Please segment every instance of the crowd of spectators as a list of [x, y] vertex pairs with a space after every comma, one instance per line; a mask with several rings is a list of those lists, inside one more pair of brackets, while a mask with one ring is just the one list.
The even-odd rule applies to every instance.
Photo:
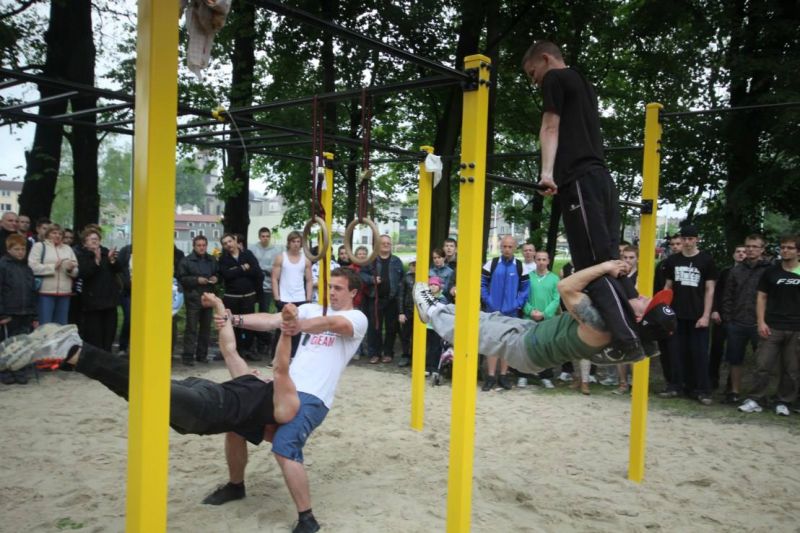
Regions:
[[[782, 237], [778, 254], [769, 254], [764, 236], [752, 233], [734, 251], [731, 264], [720, 265], [703, 249], [697, 228], [688, 224], [666, 241], [665, 257], [655, 266], [654, 290], [671, 289], [678, 325], [675, 335], [659, 344], [661, 368], [666, 388], [657, 394], [664, 398], [688, 397], [708, 406], [718, 391], [722, 400], [749, 414], [769, 406], [786, 416], [797, 399], [800, 382], [800, 273], [797, 236]], [[76, 323], [84, 340], [111, 352], [115, 339], [121, 354], [129, 350], [132, 269], [132, 246], [105, 248], [101, 227], [91, 224], [77, 233], [41, 218], [33, 227], [29, 218], [6, 211], [0, 219], [0, 339], [27, 332], [44, 323]], [[225, 234], [213, 252], [205, 235], [195, 236], [188, 256], [173, 246], [174, 316], [183, 303], [186, 315], [182, 344], [177, 348], [177, 320], [173, 320], [173, 347], [179, 350], [183, 364], [207, 363], [211, 357], [211, 310], [200, 306], [202, 293], [217, 292], [235, 315], [280, 310], [286, 303], [301, 304], [320, 300], [320, 265], [309, 260], [302, 251], [300, 232], [289, 232], [284, 245], [273, 243], [270, 228], [260, 228], [257, 242], [247, 249], [241, 235]], [[340, 266], [356, 270], [364, 284], [354, 302], [367, 315], [370, 329], [360, 352], [373, 365], [394, 363], [398, 336], [400, 350], [397, 367], [412, 365], [414, 319], [413, 288], [416, 278], [416, 256], [404, 262], [394, 253], [392, 238], [381, 235], [374, 260], [362, 266], [350, 260], [343, 245], [329, 261], [331, 270]], [[508, 236], [501, 240], [500, 254], [483, 264], [481, 279], [481, 310], [540, 323], [564, 311], [556, 286], [560, 278], [573, 273], [569, 262], [555, 275], [550, 254]], [[630, 365], [607, 366], [602, 379], [587, 359], [531, 375], [516, 371], [492, 353], [484, 354], [483, 391], [521, 389], [537, 381], [543, 388], [553, 388], [556, 378], [589, 395], [591, 382], [615, 387], [617, 395], [631, 392]], [[444, 303], [456, 302], [457, 242], [450, 237], [432, 251], [428, 280], [432, 293]], [[272, 360], [277, 337], [236, 328], [237, 350], [250, 361]], [[431, 328], [426, 331], [425, 373], [437, 375], [450, 347]], [[618, 256], [628, 264], [630, 282], [637, 285], [639, 252], [636, 247], [622, 242]], [[30, 369], [0, 374], [3, 383], [27, 383]], [[361, 245], [353, 252], [361, 263], [367, 258], [368, 249]], [[778, 375], [776, 396], [768, 396], [772, 375]], [[122, 312], [122, 324], [118, 331], [118, 306]], [[747, 353], [752, 353], [753, 363], [745, 365]], [[296, 351], [300, 336], [292, 340]]]

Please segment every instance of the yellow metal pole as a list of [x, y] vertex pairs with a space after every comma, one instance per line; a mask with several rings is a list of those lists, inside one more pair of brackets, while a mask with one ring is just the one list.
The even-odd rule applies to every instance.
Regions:
[[134, 157], [133, 269], [129, 412], [129, 424], [126, 531], [153, 533], [166, 530], [167, 507], [170, 388], [172, 247], [174, 227], [178, 33], [178, 3], [152, 0], [139, 0], [138, 7]]
[[458, 291], [456, 303], [456, 314], [452, 393], [452, 404], [447, 511], [447, 532], [461, 533], [470, 531], [472, 481], [474, 446], [474, 430], [478, 359], [478, 338], [483, 220], [485, 185], [490, 59], [482, 54], [465, 57], [465, 71], [475, 75], [474, 82], [465, 87], [463, 97], [459, 215], [459, 259], [457, 267]]
[[[321, 275], [323, 267], [327, 274], [326, 279], [330, 280], [330, 264], [332, 257], [332, 245], [333, 235], [332, 231], [333, 211], [333, 196], [334, 192], [333, 173], [333, 167], [329, 164], [334, 158], [334, 154], [329, 152], [324, 152], [323, 156], [325, 160], [325, 169], [324, 173], [325, 185], [321, 195], [321, 200], [322, 206], [325, 212], [325, 222], [329, 237], [328, 247], [325, 254], [324, 259], [325, 264], [320, 266], [320, 273]], [[329, 287], [325, 284], [320, 283], [318, 287], [319, 293], [319, 301], [325, 305], [329, 305]], [[324, 278], [320, 275], [320, 280]]]
[[[418, 208], [417, 227], [417, 241], [416, 246], [417, 252], [415, 281], [420, 282], [427, 282], [429, 277], [431, 213], [433, 186], [433, 174], [426, 171], [424, 162], [420, 162], [419, 168]], [[414, 430], [422, 431], [424, 422], [424, 407], [426, 348], [426, 341], [427, 331], [426, 324], [422, 323], [415, 307], [412, 320], [414, 321], [413, 332], [411, 426]], [[428, 153], [433, 153], [433, 147], [423, 145], [420, 149]]]
[[[660, 152], [662, 129], [659, 120], [659, 113], [663, 106], [657, 103], [649, 103], [646, 108], [645, 125], [643, 175], [643, 187], [642, 198], [643, 202], [652, 201], [652, 213], [643, 213], [641, 217], [639, 267], [638, 287], [641, 294], [652, 297], [653, 291], [658, 195], [659, 188]], [[628, 479], [640, 483], [644, 477], [646, 444], [646, 428], [648, 404], [649, 372], [650, 358], [633, 364], [633, 381]]]

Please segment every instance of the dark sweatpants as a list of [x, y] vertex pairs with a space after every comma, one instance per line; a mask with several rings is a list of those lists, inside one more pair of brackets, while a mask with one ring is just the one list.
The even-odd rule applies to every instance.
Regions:
[[[572, 182], [559, 187], [558, 197], [573, 264], [576, 270], [581, 270], [611, 259], [619, 259], [620, 221], [617, 189], [607, 169], [595, 168], [587, 171]], [[627, 300], [638, 295], [632, 281], [627, 278], [616, 279], [607, 276], [587, 288], [587, 293], [605, 321], [615, 342], [626, 344], [637, 340], [634, 314]]]
[[[244, 404], [235, 412], [230, 408], [245, 403], [220, 384], [200, 378], [190, 377], [182, 380], [171, 380], [170, 393], [170, 426], [179, 433], [204, 435], [224, 433], [237, 430], [248, 413]], [[129, 372], [128, 359], [115, 357], [106, 351], [84, 343], [75, 370], [90, 378], [96, 380], [127, 401], [129, 390]], [[254, 376], [244, 376], [236, 379], [259, 379]], [[265, 382], [265, 386], [273, 386]]]

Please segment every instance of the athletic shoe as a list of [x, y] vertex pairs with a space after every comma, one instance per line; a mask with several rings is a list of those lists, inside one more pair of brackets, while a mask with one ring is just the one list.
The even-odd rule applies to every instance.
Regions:
[[213, 505], [221, 505], [231, 501], [242, 499], [246, 497], [246, 492], [244, 483], [237, 485], [230, 483], [218, 486], [212, 493], [202, 500], [202, 504]]
[[625, 345], [619, 345], [609, 346], [597, 353], [590, 356], [589, 359], [592, 363], [599, 365], [611, 365], [637, 362], [645, 358], [645, 353], [641, 343], [635, 341]]
[[308, 515], [299, 520], [293, 529], [291, 533], [314, 533], [320, 530], [320, 527], [313, 515]]
[[784, 404], [777, 404], [775, 410], [776, 415], [783, 416], [789, 416], [790, 414], [788, 407]]
[[673, 398], [677, 398], [679, 395], [678, 391], [669, 389], [665, 390], [657, 394], [660, 398], [664, 398], [668, 399]]
[[13, 371], [19, 370], [34, 361], [45, 358], [64, 358], [72, 346], [84, 344], [78, 334], [77, 326], [73, 325], [62, 326], [48, 322], [31, 333], [14, 336], [0, 342], [0, 370], [7, 369]]
[[626, 395], [629, 391], [629, 387], [626, 385], [620, 385], [620, 386], [612, 391], [612, 394], [619, 395]]
[[422, 282], [418, 282], [414, 284], [413, 297], [419, 314], [420, 320], [424, 323], [428, 323], [430, 319], [430, 311], [436, 306], [442, 305], [442, 303], [436, 299], [430, 291], [428, 285]]
[[590, 375], [588, 379], [588, 382], [591, 384], [597, 384], [598, 382], [596, 376], [592, 375]]
[[544, 378], [542, 378], [541, 381], [542, 386], [547, 389], [554, 389], [555, 387], [553, 383], [550, 379]]
[[698, 395], [697, 398], [698, 402], [703, 405], [707, 406], [712, 405], [713, 401], [711, 397], [706, 395]]
[[401, 368], [410, 366], [411, 362], [410, 358], [403, 356], [405, 357], [401, 357], [397, 364], [397, 366]]
[[561, 372], [558, 378], [560, 381], [565, 382], [571, 382], [573, 378], [571, 374], [567, 372]]
[[762, 412], [762, 407], [755, 401], [751, 399], [747, 399], [743, 404], [738, 407], [738, 410], [745, 413], [755, 413]]
[[499, 387], [505, 390], [511, 390], [512, 386], [510, 382], [508, 381], [508, 377], [505, 375], [501, 374], [498, 379], [498, 383]]
[[485, 378], [482, 388], [482, 391], [489, 391], [493, 390], [496, 384], [496, 378], [493, 376], [489, 376]]
[[519, 377], [521, 378], [518, 378], [516, 386], [519, 388], [523, 388], [527, 387], [528, 383], [528, 382], [527, 378], [523, 377]]
[[607, 386], [616, 386], [618, 385], [618, 381], [616, 378], [610, 377], [606, 377], [599, 382], [600, 385]]

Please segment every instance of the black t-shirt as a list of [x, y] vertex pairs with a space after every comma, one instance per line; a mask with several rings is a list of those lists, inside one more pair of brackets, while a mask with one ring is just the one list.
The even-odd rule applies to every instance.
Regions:
[[702, 316], [704, 309], [705, 286], [707, 281], [718, 279], [718, 272], [713, 258], [707, 252], [702, 251], [691, 257], [687, 257], [680, 253], [673, 254], [665, 260], [665, 271], [666, 279], [672, 280], [673, 301], [671, 306], [674, 310], [678, 319], [691, 320], [697, 320]]
[[264, 427], [269, 424], [275, 424], [273, 395], [274, 389], [274, 382], [267, 383], [252, 374], [247, 374], [221, 384], [226, 392], [225, 406], [226, 410], [226, 420], [236, 427], [234, 431], [244, 436], [251, 442], [258, 444], [263, 438]]
[[784, 270], [780, 264], [776, 264], [765, 270], [758, 284], [758, 291], [767, 293], [767, 303], [765, 315], [765, 320], [768, 326], [777, 330], [800, 331], [800, 275]]
[[597, 96], [591, 84], [576, 70], [571, 68], [549, 70], [544, 77], [542, 84], [544, 111], [554, 113], [560, 116], [559, 126], [558, 145], [554, 167], [554, 179], [557, 185], [563, 185], [572, 181], [591, 168], [605, 168], [601, 133], [598, 112]]

